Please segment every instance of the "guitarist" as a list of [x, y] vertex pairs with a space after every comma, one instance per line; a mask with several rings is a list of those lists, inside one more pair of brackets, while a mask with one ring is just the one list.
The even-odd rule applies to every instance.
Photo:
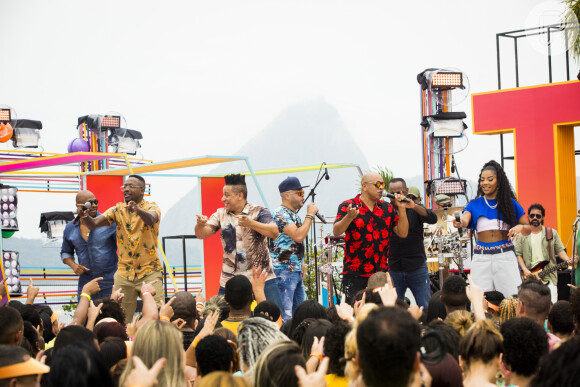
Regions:
[[[537, 203], [531, 205], [528, 210], [528, 216], [531, 229], [531, 234], [527, 236], [521, 235], [518, 239], [515, 246], [518, 262], [524, 277], [534, 276], [538, 277], [539, 272], [556, 266], [556, 256], [569, 263], [570, 260], [566, 253], [565, 249], [556, 230], [544, 226], [545, 209], [542, 205]], [[552, 303], [557, 302], [557, 267], [550, 273], [539, 279], [544, 282], [548, 281], [547, 285], [550, 289]]]

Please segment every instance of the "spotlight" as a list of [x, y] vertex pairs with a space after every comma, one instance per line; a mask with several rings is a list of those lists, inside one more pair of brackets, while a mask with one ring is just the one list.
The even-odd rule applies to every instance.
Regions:
[[19, 259], [19, 253], [15, 251], [3, 251], [2, 255], [7, 288], [10, 296], [21, 296], [22, 294], [21, 279]]
[[9, 109], [2, 109], [4, 108], [0, 109], [0, 122], [10, 122], [11, 120], [11, 110]]
[[453, 88], [463, 88], [463, 77], [461, 72], [451, 72], [443, 71], [441, 72], [434, 73], [432, 78], [431, 83], [432, 88], [440, 89]]
[[17, 188], [4, 185], [0, 189], [0, 216], [2, 224], [2, 231], [18, 231], [17, 210]]
[[120, 128], [120, 116], [112, 116], [106, 115], [102, 117], [101, 124], [101, 129], [104, 130]]

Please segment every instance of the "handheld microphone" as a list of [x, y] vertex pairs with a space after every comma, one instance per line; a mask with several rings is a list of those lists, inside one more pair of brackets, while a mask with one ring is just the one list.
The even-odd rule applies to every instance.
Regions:
[[[392, 199], [395, 199], [395, 196], [392, 194], [386, 191], [383, 191], [382, 196], [385, 197]], [[407, 198], [406, 198], [401, 201], [407, 203], [408, 203], [411, 201]]]
[[91, 208], [92, 204], [92, 203], [87, 201], [83, 206], [84, 209], [87, 210], [90, 208]]
[[324, 216], [325, 215], [323, 215], [318, 212], [315, 215], [322, 223], [327, 224], [327, 222]]
[[[458, 223], [459, 222], [461, 221], [460, 216], [461, 215], [459, 211], [455, 211], [457, 212], [454, 212], [455, 219]], [[459, 227], [458, 230], [460, 236], [463, 236], [463, 231], [462, 227]]]

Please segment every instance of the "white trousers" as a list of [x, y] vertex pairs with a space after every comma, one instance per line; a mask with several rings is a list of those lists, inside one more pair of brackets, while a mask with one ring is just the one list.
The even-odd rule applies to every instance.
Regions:
[[505, 249], [501, 252], [490, 254], [481, 254], [475, 249], [471, 265], [471, 277], [474, 283], [482, 288], [484, 292], [495, 290], [501, 292], [506, 298], [510, 296], [517, 295], [518, 288], [522, 281], [518, 264], [517, 258], [513, 249]]

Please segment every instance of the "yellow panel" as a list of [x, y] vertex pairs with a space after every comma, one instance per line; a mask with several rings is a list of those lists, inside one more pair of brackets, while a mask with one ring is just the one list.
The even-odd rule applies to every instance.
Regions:
[[[574, 132], [574, 124], [578, 125], [579, 123], [571, 124], [554, 124], [554, 146], [555, 162], [557, 221], [557, 229], [563, 242], [569, 240], [568, 236], [572, 234], [572, 225], [576, 217], [576, 194]], [[570, 252], [573, 246], [566, 246]]]

